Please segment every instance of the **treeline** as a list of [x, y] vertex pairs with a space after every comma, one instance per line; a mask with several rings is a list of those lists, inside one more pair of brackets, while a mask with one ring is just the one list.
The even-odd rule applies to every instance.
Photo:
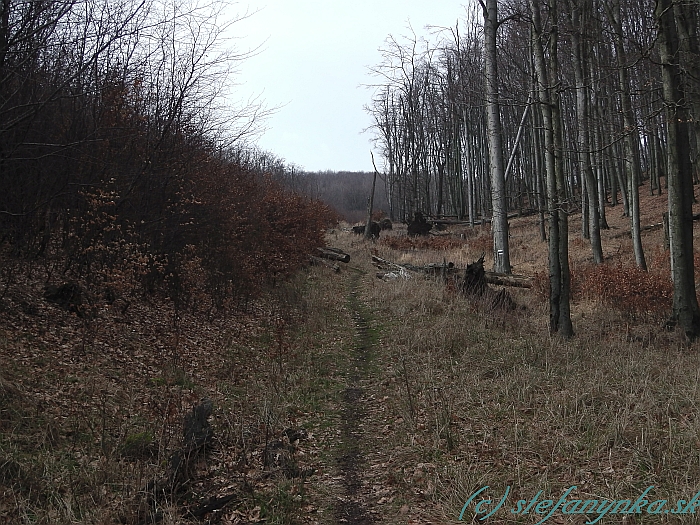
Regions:
[[[373, 173], [367, 172], [326, 171], [320, 172], [299, 172], [288, 173], [285, 185], [311, 198], [320, 200], [329, 206], [348, 222], [366, 221], [369, 196], [372, 191]], [[374, 210], [379, 213], [389, 214], [389, 204], [385, 185], [382, 180], [378, 180], [375, 190]]]
[[[245, 164], [255, 166], [256, 170], [269, 174], [272, 179], [288, 190], [315, 200], [321, 201], [330, 207], [339, 217], [351, 223], [366, 220], [368, 200], [371, 193], [374, 174], [369, 172], [329, 171], [310, 172], [283, 159], [270, 152], [262, 151], [256, 148], [247, 148], [237, 153], [239, 160]], [[384, 175], [380, 174], [375, 190], [375, 211], [388, 214], [389, 206]]]
[[3, 279], [12, 279], [12, 260], [43, 259], [49, 281], [76, 279], [90, 286], [93, 293], [109, 290], [109, 295], [138, 291], [161, 293], [183, 307], [205, 296], [220, 306], [250, 293], [298, 268], [313, 248], [323, 242], [323, 231], [334, 215], [327, 206], [281, 187], [261, 154], [246, 144], [265, 109], [255, 104], [233, 107], [223, 105], [232, 64], [246, 56], [225, 50], [222, 37], [231, 25], [221, 19], [221, 5], [151, 0], [80, 0], [33, 2], [8, 0], [0, 4], [0, 247], [5, 253]]

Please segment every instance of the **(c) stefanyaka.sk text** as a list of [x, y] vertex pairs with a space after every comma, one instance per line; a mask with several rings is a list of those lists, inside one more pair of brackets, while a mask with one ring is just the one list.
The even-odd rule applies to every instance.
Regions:
[[[510, 513], [516, 515], [534, 514], [543, 517], [536, 525], [542, 524], [557, 512], [566, 515], [584, 514], [589, 515], [591, 519], [585, 523], [593, 525], [609, 514], [621, 514], [625, 515], [646, 513], [651, 515], [668, 514], [694, 514], [696, 508], [700, 506], [700, 490], [689, 500], [680, 499], [670, 505], [667, 499], [652, 500], [648, 496], [655, 486], [648, 486], [636, 500], [626, 499], [621, 500], [599, 499], [567, 499], [578, 486], [570, 486], [558, 500], [548, 499], [541, 499], [543, 491], [539, 491], [529, 500], [522, 499], [517, 501], [514, 507], [510, 507]], [[498, 501], [484, 498], [477, 501], [475, 499], [490, 487], [484, 486], [470, 496], [464, 505], [458, 519], [462, 521], [465, 513], [470, 505], [474, 503], [474, 511], [481, 521], [486, 520], [502, 508], [512, 488], [507, 486], [504, 495]]]

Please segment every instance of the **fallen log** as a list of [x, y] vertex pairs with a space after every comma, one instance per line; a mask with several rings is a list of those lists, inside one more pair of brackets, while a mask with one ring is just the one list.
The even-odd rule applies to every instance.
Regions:
[[[660, 222], [662, 223], [658, 223], [641, 227], [639, 232], [652, 231], [659, 229], [664, 228], [664, 222]], [[627, 236], [631, 237], [631, 231], [625, 230], [625, 231], [612, 235], [611, 238], [619, 238]], [[700, 214], [695, 214], [692, 216], [692, 220], [695, 221], [700, 220]]]
[[410, 279], [410, 274], [404, 269], [399, 270], [391, 271], [380, 271], [376, 273], [376, 277], [382, 280], [387, 281], [395, 280], [400, 278], [403, 279]]
[[[445, 226], [454, 225], [468, 225], [470, 224], [468, 220], [446, 219], [431, 219], [428, 221], [436, 225], [447, 225]], [[475, 223], [476, 225], [476, 220]]]
[[490, 284], [505, 286], [527, 288], [531, 288], [533, 284], [533, 279], [527, 276], [511, 274], [505, 274], [487, 271], [485, 271], [485, 281]]
[[[433, 263], [423, 266], [417, 266], [410, 264], [398, 264], [381, 258], [377, 256], [372, 256], [372, 262], [381, 269], [403, 269], [419, 273], [424, 273], [432, 275], [451, 275], [463, 272], [466, 269], [457, 267], [452, 263]], [[483, 276], [486, 283], [503, 286], [527, 288], [531, 288], [533, 279], [527, 276], [512, 274], [507, 274], [485, 271]]]
[[318, 247], [317, 250], [319, 252], [319, 256], [326, 259], [337, 261], [345, 263], [349, 263], [350, 259], [350, 255], [336, 248], [330, 248], [326, 247], [324, 248]]
[[340, 266], [329, 261], [315, 256], [309, 256], [311, 265], [322, 265], [327, 267], [331, 269], [336, 273], [340, 273]]
[[[468, 225], [470, 224], [469, 220], [460, 220], [455, 217], [457, 216], [444, 216], [440, 217], [430, 216], [426, 219], [431, 223], [437, 225]], [[508, 220], [532, 216], [540, 212], [535, 209], [529, 209], [518, 212], [509, 213], [507, 217]], [[493, 219], [485, 217], [474, 218], [473, 225], [478, 225], [483, 222], [490, 223]]]
[[381, 269], [383, 267], [391, 269], [397, 269], [406, 268], [406, 266], [397, 264], [379, 257], [377, 256], [372, 256], [372, 262], [376, 265]]

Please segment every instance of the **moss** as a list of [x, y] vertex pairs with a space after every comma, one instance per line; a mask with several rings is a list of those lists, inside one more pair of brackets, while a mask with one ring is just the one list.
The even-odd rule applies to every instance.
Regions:
[[148, 431], [145, 431], [127, 435], [126, 439], [121, 447], [121, 454], [126, 457], [136, 459], [147, 457], [153, 454], [154, 442], [153, 434]]

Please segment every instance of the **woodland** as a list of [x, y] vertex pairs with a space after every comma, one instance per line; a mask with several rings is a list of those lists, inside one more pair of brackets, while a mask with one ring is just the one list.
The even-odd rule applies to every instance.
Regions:
[[692, 338], [700, 332], [700, 317], [694, 290], [692, 234], [692, 186], [698, 182], [700, 145], [698, 5], [696, 1], [566, 0], [550, 2], [480, 1], [467, 10], [466, 22], [447, 29], [437, 29], [434, 41], [388, 38], [383, 51], [384, 61], [374, 67], [378, 89], [368, 109], [374, 117], [376, 140], [384, 155], [391, 216], [405, 221], [417, 211], [475, 222], [487, 220], [493, 225], [495, 270], [509, 274], [508, 213], [539, 213], [542, 237], [550, 242], [549, 271], [551, 282], [551, 330], [568, 337], [572, 332], [569, 310], [568, 214], [581, 210], [581, 236], [590, 240], [593, 262], [603, 263], [600, 230], [606, 228], [606, 206], [621, 203], [629, 217], [637, 267], [647, 269], [639, 224], [639, 192], [668, 193], [669, 228], [674, 287], [674, 324], [677, 320]]
[[[231, 106], [235, 65], [252, 55], [230, 46], [237, 20], [223, 17], [225, 2], [150, 0], [2, 1], [0, 5], [0, 522], [15, 524], [286, 523], [452, 523], [473, 489], [489, 484], [554, 494], [574, 485], [595, 498], [621, 499], [654, 484], [668, 501], [691, 498], [700, 475], [697, 421], [700, 315], [695, 288], [694, 216], [695, 186], [700, 180], [700, 4], [695, 0], [480, 0], [467, 4], [452, 28], [431, 28], [431, 37], [387, 37], [370, 102], [376, 173], [309, 172], [254, 145], [269, 110], [258, 99]], [[458, 274], [482, 257], [502, 281], [528, 282], [524, 288], [466, 294]], [[418, 215], [436, 223], [430, 234], [412, 237], [405, 225]], [[370, 240], [370, 221], [384, 218], [395, 226]], [[342, 264], [319, 264], [319, 253], [342, 254]], [[367, 222], [366, 237], [352, 234], [352, 222]], [[378, 274], [371, 261], [387, 265]]]

